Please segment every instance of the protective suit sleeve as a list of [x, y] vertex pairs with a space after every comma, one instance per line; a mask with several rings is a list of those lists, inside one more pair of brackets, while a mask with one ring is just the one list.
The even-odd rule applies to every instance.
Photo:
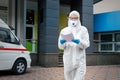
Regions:
[[89, 37], [88, 31], [87, 28], [84, 27], [83, 30], [83, 34], [85, 35], [81, 35], [80, 43], [78, 45], [81, 49], [85, 49], [89, 47], [90, 46]]
[[58, 42], [58, 48], [60, 49], [64, 49], [66, 44], [67, 43], [62, 44], [61, 45], [60, 40], [62, 40], [61, 35], [59, 35]]

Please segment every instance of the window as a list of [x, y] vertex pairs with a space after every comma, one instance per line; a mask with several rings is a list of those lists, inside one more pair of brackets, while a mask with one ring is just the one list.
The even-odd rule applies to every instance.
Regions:
[[8, 43], [17, 44], [19, 44], [19, 42], [15, 36], [10, 30], [2, 28], [0, 28], [0, 41]]
[[115, 33], [115, 40], [116, 42], [120, 42], [120, 33]]
[[112, 44], [110, 43], [106, 44], [105, 42], [105, 44], [101, 44], [101, 51], [112, 51]]
[[100, 34], [100, 51], [113, 51], [113, 43], [112, 45], [113, 39], [113, 34], [109, 33], [110, 34], [106, 33], [103, 33], [105, 34]]
[[120, 33], [115, 33], [115, 51], [120, 51]]
[[120, 42], [116, 42], [115, 45], [115, 51], [120, 51]]
[[5, 42], [9, 42], [9, 41], [8, 38], [9, 40], [9, 36], [7, 32], [8, 31], [3, 30], [0, 29], [0, 41]]
[[104, 34], [102, 35], [101, 36], [101, 42], [112, 42], [112, 34]]
[[19, 40], [18, 40], [12, 32], [10, 32], [10, 43], [16, 44], [20, 44]]
[[26, 39], [32, 39], [33, 37], [33, 27], [26, 27]]
[[26, 20], [27, 18], [26, 23], [29, 24], [34, 24], [34, 10], [27, 10], [27, 16]]
[[99, 46], [99, 51], [102, 52], [120, 52], [120, 33], [118, 32], [114, 32], [110, 33], [100, 33], [99, 38], [100, 41]]

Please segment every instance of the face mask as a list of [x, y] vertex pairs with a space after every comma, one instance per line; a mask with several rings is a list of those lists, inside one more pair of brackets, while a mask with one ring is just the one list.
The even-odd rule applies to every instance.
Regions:
[[70, 25], [71, 27], [75, 27], [77, 24], [77, 20], [70, 20]]

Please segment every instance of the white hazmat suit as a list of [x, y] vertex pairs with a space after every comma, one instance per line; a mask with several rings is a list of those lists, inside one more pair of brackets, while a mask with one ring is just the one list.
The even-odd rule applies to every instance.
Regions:
[[[76, 11], [72, 11], [69, 15], [70, 18], [72, 14], [73, 14], [77, 15], [78, 19], [76, 23], [75, 21], [76, 26], [72, 26], [69, 18], [68, 21], [68, 27], [65, 28], [61, 30], [58, 41], [58, 45], [59, 49], [63, 49], [64, 51], [63, 57], [64, 67], [64, 72], [65, 80], [84, 80], [84, 78], [86, 71], [86, 54], [85, 50], [88, 46], [89, 48], [90, 43], [89, 42], [89, 36], [87, 28], [81, 25], [81, 23], [79, 19], [80, 17], [79, 13]], [[74, 37], [74, 39], [78, 39], [80, 40], [78, 44], [75, 43], [71, 41], [67, 41], [62, 44], [61, 45], [60, 41], [62, 38], [61, 34], [70, 34], [68, 33], [72, 33]]]

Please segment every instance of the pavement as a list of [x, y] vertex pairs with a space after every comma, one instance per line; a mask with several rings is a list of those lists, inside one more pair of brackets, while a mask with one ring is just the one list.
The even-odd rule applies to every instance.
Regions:
[[[52, 67], [48, 68], [36, 66], [32, 66], [25, 74], [21, 75], [13, 75], [11, 72], [7, 71], [0, 71], [0, 80], [64, 80], [64, 68], [62, 67]], [[85, 80], [120, 80], [120, 65], [102, 65], [100, 66], [87, 66], [87, 72], [85, 76]]]

